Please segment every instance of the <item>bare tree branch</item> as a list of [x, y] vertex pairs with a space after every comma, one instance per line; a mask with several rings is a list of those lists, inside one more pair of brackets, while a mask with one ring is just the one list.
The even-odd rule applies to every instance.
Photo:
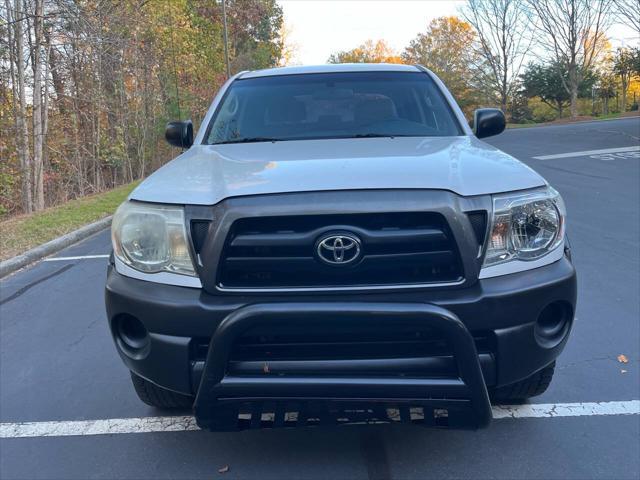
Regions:
[[563, 85], [571, 97], [570, 106], [571, 116], [575, 118], [577, 114], [577, 98], [579, 85], [586, 71], [593, 67], [596, 60], [603, 52], [606, 45], [606, 39], [605, 32], [611, 21], [610, 15], [612, 0], [526, 0], [532, 10], [536, 12], [541, 41], [552, 52], [555, 62], [568, 72], [568, 78], [561, 77]]
[[523, 0], [469, 0], [468, 6], [463, 10], [463, 16], [477, 31], [480, 47], [480, 52], [489, 70], [486, 80], [488, 89], [497, 97], [503, 110], [507, 110], [508, 101], [516, 88], [517, 80], [525, 58], [531, 45], [532, 37], [526, 35], [529, 16]]
[[640, 36], [640, 0], [613, 0], [615, 13], [619, 21], [623, 24], [631, 28]]

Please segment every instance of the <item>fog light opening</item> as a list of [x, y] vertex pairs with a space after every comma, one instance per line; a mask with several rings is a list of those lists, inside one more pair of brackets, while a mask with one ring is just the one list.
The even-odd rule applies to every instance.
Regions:
[[571, 305], [563, 301], [555, 301], [546, 306], [539, 314], [535, 327], [534, 332], [537, 342], [542, 346], [548, 348], [553, 348], [562, 342], [569, 330], [573, 313]]
[[147, 355], [150, 345], [150, 338], [147, 329], [140, 320], [130, 315], [125, 315], [118, 316], [114, 322], [116, 339], [121, 349], [128, 355], [133, 358], [140, 358]]

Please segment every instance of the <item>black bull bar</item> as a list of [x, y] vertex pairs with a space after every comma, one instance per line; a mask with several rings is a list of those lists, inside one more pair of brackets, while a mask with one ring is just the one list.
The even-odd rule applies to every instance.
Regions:
[[[255, 428], [326, 424], [392, 422], [399, 421], [458, 428], [479, 428], [487, 426], [492, 419], [491, 406], [473, 338], [465, 326], [455, 314], [436, 305], [423, 303], [270, 303], [249, 305], [233, 312], [222, 321], [211, 339], [194, 406], [196, 421], [201, 428], [216, 431], [225, 431]], [[322, 375], [322, 361], [313, 362], [316, 372], [312, 375], [296, 373], [281, 375], [266, 368], [262, 375], [240, 375], [230, 372], [229, 364], [234, 342], [252, 327], [301, 326], [308, 322], [317, 324], [328, 319], [364, 326], [373, 321], [391, 322], [400, 321], [439, 330], [450, 342], [459, 374], [450, 378], [435, 377], [366, 375], [367, 360], [356, 360], [362, 368], [362, 374], [354, 374], [352, 367], [346, 375], [335, 375], [337, 362], [330, 360], [332, 375]], [[306, 362], [287, 362], [289, 366]]]

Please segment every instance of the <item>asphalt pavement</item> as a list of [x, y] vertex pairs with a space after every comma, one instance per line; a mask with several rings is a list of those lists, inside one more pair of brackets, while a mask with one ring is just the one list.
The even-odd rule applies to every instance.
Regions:
[[[230, 434], [191, 431], [0, 439], [0, 478], [241, 478], [264, 479], [300, 478], [411, 479], [438, 478], [593, 478], [640, 479], [640, 415], [589, 415], [585, 416], [503, 419], [494, 421], [488, 429], [475, 432], [436, 430], [400, 425], [382, 425], [251, 431]], [[640, 400], [640, 151], [632, 149], [640, 144], [640, 118], [510, 130], [488, 141], [527, 163], [563, 194], [569, 214], [568, 231], [579, 276], [579, 296], [574, 329], [549, 390], [531, 403], [554, 404]], [[116, 353], [108, 331], [103, 302], [105, 274], [110, 243], [106, 230], [61, 252], [55, 257], [98, 257], [41, 262], [0, 281], [0, 419], [2, 423], [90, 420], [170, 415], [146, 406], [135, 397], [127, 372]], [[626, 365], [617, 360], [621, 353], [629, 359]], [[217, 471], [228, 465], [225, 474]]]

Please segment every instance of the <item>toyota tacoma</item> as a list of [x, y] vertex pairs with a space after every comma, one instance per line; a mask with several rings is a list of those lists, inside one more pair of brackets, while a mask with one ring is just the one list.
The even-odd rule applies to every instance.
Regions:
[[479, 139], [503, 132], [506, 118], [499, 109], [477, 109], [471, 127], [449, 91], [433, 73], [421, 66], [359, 64], [281, 68], [238, 73], [219, 90], [195, 137], [191, 121], [169, 122], [164, 137], [184, 152], [143, 181], [113, 215], [112, 251], [106, 284], [107, 317], [117, 351], [131, 373], [134, 389], [143, 402], [158, 408], [192, 408], [200, 428], [223, 431], [251, 428], [377, 421], [418, 423], [431, 426], [477, 428], [490, 424], [493, 402], [510, 402], [538, 395], [547, 389], [572, 326], [576, 302], [576, 277], [565, 232], [565, 207], [561, 196], [537, 172]]

